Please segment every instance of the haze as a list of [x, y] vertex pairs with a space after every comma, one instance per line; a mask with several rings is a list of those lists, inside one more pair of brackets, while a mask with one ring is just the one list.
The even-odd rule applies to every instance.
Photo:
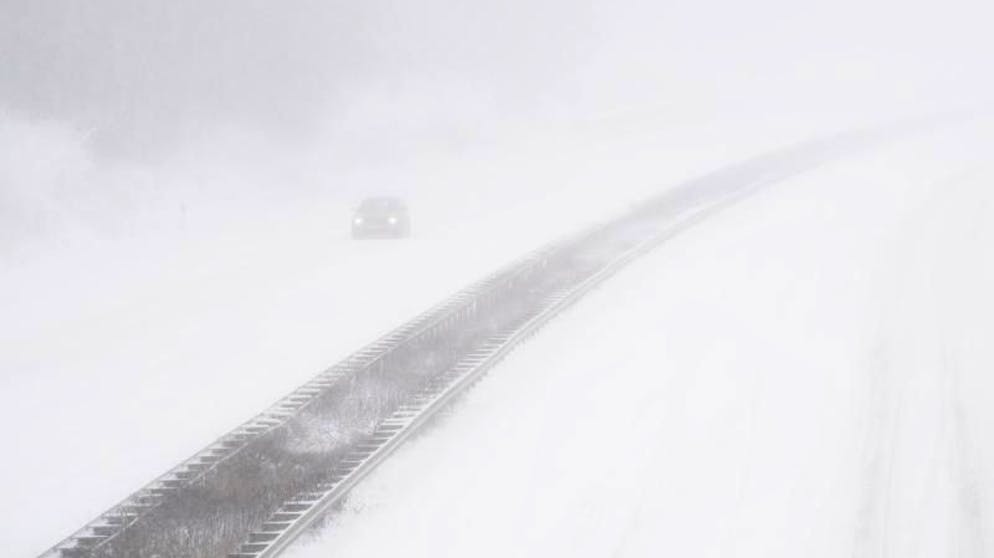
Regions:
[[[4, 555], [54, 558], [258, 556], [275, 539], [294, 558], [337, 556], [681, 556], [830, 557], [987, 556], [994, 547], [994, 342], [994, 214], [991, 102], [994, 98], [994, 4], [988, 1], [567, 0], [0, 0], [0, 422], [7, 445], [0, 466], [0, 546]], [[159, 521], [171, 509], [195, 510]]]

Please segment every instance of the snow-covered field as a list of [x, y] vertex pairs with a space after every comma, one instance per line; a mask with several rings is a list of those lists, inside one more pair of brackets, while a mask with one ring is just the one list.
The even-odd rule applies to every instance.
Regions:
[[[994, 2], [989, 0], [593, 1], [264, 2], [0, 0], [0, 433], [8, 442], [0, 462], [0, 556], [34, 556], [330, 365], [499, 266], [685, 180], [798, 142], [935, 114], [991, 109]], [[354, 492], [343, 514], [292, 551], [299, 557], [334, 555], [667, 555], [993, 556], [989, 508], [992, 486], [991, 335], [991, 122], [977, 122], [898, 141], [782, 183], [683, 234], [632, 267], [542, 332]], [[349, 240], [350, 215], [363, 197], [401, 195], [410, 205], [414, 237], [401, 242]]]
[[842, 161], [778, 185], [678, 237], [624, 271], [509, 358], [432, 429], [401, 450], [354, 491], [343, 513], [291, 550], [292, 558], [335, 556], [735, 556], [988, 556], [992, 546], [994, 383], [992, 379], [994, 317], [994, 170], [985, 149], [993, 139], [989, 128], [931, 134]]
[[[732, 135], [728, 122], [668, 128], [648, 118], [620, 119], [525, 134], [515, 132], [479, 152], [427, 155], [402, 168], [357, 171], [334, 179], [348, 186], [259, 207], [259, 200], [221, 199], [189, 204], [183, 229], [172, 230], [153, 218], [148, 231], [133, 225], [122, 234], [70, 236], [68, 244], [34, 242], [31, 253], [6, 259], [0, 275], [0, 360], [2, 397], [0, 423], [13, 451], [0, 464], [2, 484], [0, 545], [13, 557], [36, 554], [139, 487], [345, 355], [470, 282], [528, 250], [595, 219], [604, 218], [642, 196], [725, 163], [807, 137], [807, 128], [788, 125], [760, 132], [745, 125]], [[406, 242], [353, 242], [347, 239], [347, 222], [358, 191], [376, 191], [378, 185], [401, 190], [411, 201], [416, 236]], [[12, 156], [2, 164], [7, 177], [33, 187], [34, 174], [9, 174], [21, 161]], [[85, 174], [90, 167], [74, 159], [68, 169], [48, 169], [45, 176]], [[24, 161], [44, 151], [44, 145], [21, 154]], [[54, 156], [45, 165], [65, 164]]]

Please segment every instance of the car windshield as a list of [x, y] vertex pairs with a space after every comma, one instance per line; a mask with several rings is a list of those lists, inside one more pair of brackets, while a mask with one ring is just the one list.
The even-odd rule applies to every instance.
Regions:
[[357, 210], [362, 213], [381, 214], [402, 211], [404, 206], [399, 200], [392, 198], [371, 198], [363, 201]]

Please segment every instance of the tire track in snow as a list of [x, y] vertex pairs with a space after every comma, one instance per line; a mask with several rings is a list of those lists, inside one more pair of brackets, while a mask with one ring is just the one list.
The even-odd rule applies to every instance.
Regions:
[[866, 415], [863, 429], [864, 435], [859, 452], [861, 468], [860, 475], [860, 500], [856, 514], [852, 558], [867, 558], [887, 555], [886, 540], [888, 512], [888, 497], [893, 481], [894, 448], [895, 430], [899, 423], [897, 419], [899, 397], [895, 397], [896, 382], [891, 376], [891, 367], [887, 359], [885, 346], [880, 344], [871, 359]]
[[[964, 367], [954, 345], [955, 334], [953, 327], [955, 318], [947, 315], [937, 320], [938, 336], [941, 342], [941, 361], [945, 386], [945, 397], [949, 404], [951, 472], [955, 477], [955, 501], [962, 539], [958, 540], [957, 555], [972, 557], [987, 557], [989, 547], [985, 527], [987, 515], [987, 495], [981, 474], [983, 465], [967, 406], [964, 401]], [[969, 219], [956, 219], [955, 238], [946, 244], [968, 245], [970, 236], [978, 233], [990, 211], [991, 206], [989, 198], [978, 200], [970, 196], [969, 185], [977, 182], [980, 177], [971, 172], [955, 180], [953, 194], [958, 194], [963, 201], [970, 204], [972, 214]], [[956, 278], [970, 276], [976, 271], [972, 267], [973, 260], [965, 261], [955, 258], [955, 250], [939, 250], [946, 259], [940, 267], [946, 274], [944, 286], [956, 283]], [[941, 294], [948, 296], [952, 291], [948, 289]]]
[[966, 409], [962, 399], [960, 368], [948, 350], [948, 344], [944, 344], [944, 371], [946, 392], [945, 398], [949, 405], [950, 429], [952, 430], [949, 441], [950, 447], [951, 470], [956, 480], [956, 499], [959, 521], [961, 536], [966, 539], [957, 541], [957, 556], [975, 557], [982, 558], [987, 556], [984, 529], [984, 518], [986, 514], [981, 480], [977, 472], [979, 461], [972, 441]]
[[[943, 265], [951, 240], [945, 226], [957, 222], [957, 211], [971, 201], [962, 191], [963, 175], [940, 183], [923, 208], [929, 212], [913, 222], [917, 227], [896, 266], [901, 278], [911, 277], [914, 283], [900, 282], [898, 289], [911, 287], [907, 301], [893, 296], [885, 315], [876, 350], [871, 356], [864, 421], [864, 435], [860, 451], [860, 487], [853, 541], [852, 558], [929, 555], [925, 548], [937, 542], [945, 546], [943, 555], [976, 558], [987, 556], [985, 525], [986, 509], [978, 454], [971, 434], [969, 414], [963, 400], [962, 370], [950, 345], [951, 327], [941, 316], [944, 304], [949, 304], [948, 292], [930, 292], [935, 286], [930, 273], [935, 265], [956, 277], [970, 270]], [[933, 437], [926, 459], [920, 464], [908, 458], [908, 435], [914, 443], [927, 445], [925, 439]], [[898, 502], [910, 502], [907, 493], [916, 488], [921, 491], [916, 508], [898, 507]], [[909, 471], [927, 479], [927, 487], [907, 486]], [[923, 401], [920, 384], [935, 387], [931, 401]], [[923, 417], [934, 419], [923, 428], [914, 424]], [[938, 501], [949, 514], [934, 509]], [[922, 244], [930, 249], [920, 252], [926, 259], [918, 258]], [[918, 359], [907, 357], [910, 346]]]

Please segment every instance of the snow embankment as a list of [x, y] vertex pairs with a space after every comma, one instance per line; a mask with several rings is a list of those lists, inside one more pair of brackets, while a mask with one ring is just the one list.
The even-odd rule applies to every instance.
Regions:
[[989, 372], [994, 363], [990, 340], [994, 317], [992, 227], [994, 168], [982, 166], [992, 134], [976, 130], [937, 133], [833, 164], [767, 190], [677, 238], [636, 263], [555, 322], [466, 395], [446, 419], [401, 450], [354, 491], [344, 509], [325, 528], [300, 541], [288, 556], [545, 556], [981, 556], [990, 548], [994, 385]]

